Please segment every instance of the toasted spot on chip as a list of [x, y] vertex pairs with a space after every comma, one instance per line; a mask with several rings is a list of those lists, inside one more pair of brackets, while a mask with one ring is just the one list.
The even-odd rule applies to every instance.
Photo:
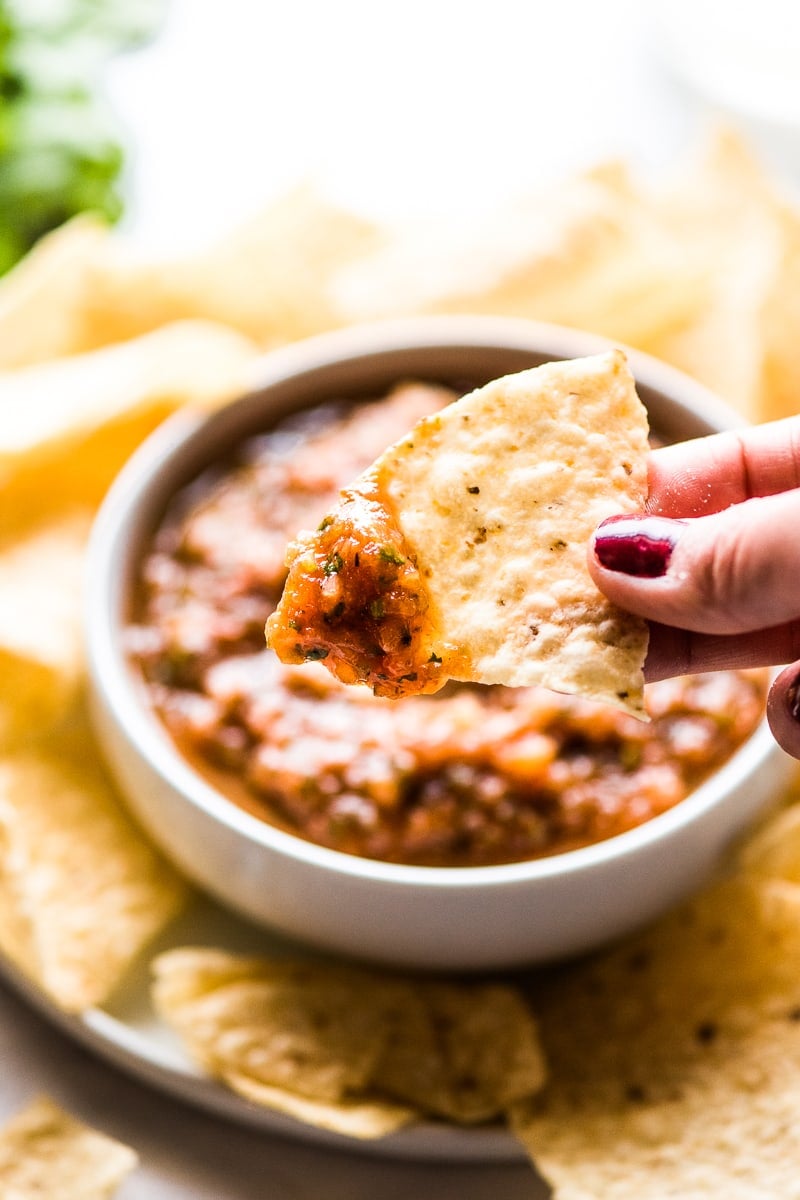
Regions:
[[301, 535], [289, 550], [290, 570], [282, 602], [266, 627], [270, 644], [286, 663], [320, 658], [344, 683], [367, 682], [377, 694], [392, 696], [437, 689], [449, 678], [488, 684], [537, 685], [586, 696], [643, 715], [643, 664], [647, 643], [646, 623], [611, 606], [593, 584], [586, 563], [587, 544], [595, 527], [609, 515], [642, 508], [646, 498], [647, 418], [621, 351], [547, 365], [494, 381], [418, 423], [408, 437], [389, 449], [342, 497], [339, 506], [314, 534]]
[[137, 1156], [132, 1149], [76, 1120], [47, 1098], [41, 1096], [12, 1118], [0, 1131], [0, 1194], [8, 1200], [107, 1200], [114, 1195], [118, 1186], [137, 1164]]
[[70, 1012], [104, 1001], [146, 944], [182, 906], [188, 890], [182, 879], [160, 858], [123, 811], [86, 724], [80, 719], [49, 737], [0, 758], [0, 948], [59, 1005]]
[[497, 1117], [513, 1102], [540, 1089], [545, 1073], [534, 1020], [519, 992], [501, 984], [462, 985], [394, 976], [344, 964], [238, 957], [220, 950], [183, 948], [161, 954], [155, 961], [154, 1003], [159, 1012], [178, 1031], [195, 1060], [249, 1099], [353, 1136], [379, 1136], [425, 1113], [467, 1124]]

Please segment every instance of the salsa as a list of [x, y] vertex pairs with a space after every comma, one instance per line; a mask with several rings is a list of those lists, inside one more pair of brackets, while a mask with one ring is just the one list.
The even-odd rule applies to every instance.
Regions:
[[[140, 592], [127, 634], [127, 650], [145, 682], [151, 703], [182, 752], [234, 801], [261, 818], [308, 840], [351, 854], [394, 862], [435, 866], [476, 866], [523, 860], [562, 852], [614, 836], [674, 806], [725, 760], [753, 729], [764, 711], [764, 682], [757, 674], [725, 672], [657, 683], [647, 688], [648, 725], [614, 709], [540, 689], [448, 685], [434, 696], [402, 697], [402, 680], [381, 681], [392, 700], [340, 682], [314, 660], [313, 628], [294, 631], [298, 665], [281, 663], [264, 644], [264, 624], [277, 604], [286, 579], [285, 550], [300, 529], [316, 529], [341, 490], [418, 420], [455, 397], [445, 388], [407, 383], [369, 404], [322, 406], [245, 443], [235, 455], [174, 499], [143, 560]], [[376, 571], [392, 568], [397, 589], [380, 585], [392, 602], [371, 614], [368, 637], [401, 646], [409, 634], [409, 665], [425, 625], [426, 611], [405, 607], [414, 564], [386, 561], [381, 546], [405, 559], [389, 528], [370, 550]], [[338, 595], [336, 562], [326, 573], [324, 545], [314, 563], [315, 586], [331, 589], [322, 610], [334, 621], [376, 597]], [[364, 552], [355, 538], [351, 553]]]
[[267, 640], [282, 662], [290, 664], [324, 660], [328, 669], [344, 684], [366, 683], [378, 697], [398, 698], [404, 695], [436, 691], [442, 684], [443, 655], [430, 648], [436, 627], [430, 609], [430, 599], [417, 564], [382, 497], [377, 479], [367, 476], [359, 486], [344, 491], [334, 510], [324, 517], [313, 537], [297, 543], [287, 561], [289, 572], [281, 602], [267, 623]]

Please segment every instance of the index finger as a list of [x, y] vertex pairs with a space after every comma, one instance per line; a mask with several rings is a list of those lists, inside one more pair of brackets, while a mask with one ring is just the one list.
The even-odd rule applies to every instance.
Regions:
[[691, 673], [776, 666], [800, 659], [800, 620], [740, 635], [719, 635], [690, 631], [650, 622], [650, 638], [644, 673], [647, 682]]
[[800, 487], [800, 417], [794, 416], [779, 421], [729, 431], [657, 449], [650, 455], [648, 512], [675, 518], [709, 515], [751, 498], [772, 495]]

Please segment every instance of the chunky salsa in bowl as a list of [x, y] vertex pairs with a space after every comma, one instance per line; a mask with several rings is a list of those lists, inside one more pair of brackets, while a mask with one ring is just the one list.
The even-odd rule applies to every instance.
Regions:
[[[89, 589], [89, 652], [98, 729], [131, 806], [164, 849], [198, 882], [252, 917], [331, 948], [404, 964], [488, 967], [568, 953], [638, 924], [699, 880], [775, 785], [774, 750], [763, 726], [764, 682], [756, 675], [731, 672], [659, 683], [648, 688], [649, 724], [613, 709], [540, 689], [450, 685], [435, 695], [388, 700], [338, 682], [317, 662], [286, 666], [265, 648], [264, 625], [282, 593], [286, 545], [300, 530], [318, 525], [339, 490], [419, 419], [473, 386], [541, 362], [580, 355], [597, 344], [582, 335], [514, 320], [437, 318], [331, 334], [268, 356], [261, 388], [198, 425], [178, 418], [155, 435], [124, 472], [101, 513], [94, 539]], [[725, 411], [675, 373], [631, 355], [638, 386], [657, 434], [666, 441], [709, 433], [727, 423]], [[385, 610], [372, 616], [376, 647], [404, 645], [408, 616], [389, 590]], [[337, 621], [337, 572], [331, 569], [328, 620]]]
[[[342, 487], [420, 419], [452, 400], [457, 393], [440, 385], [402, 381], [374, 400], [324, 402], [249, 439], [175, 498], [145, 552], [132, 620], [125, 633], [126, 650], [141, 670], [150, 701], [179, 748], [231, 798], [261, 819], [331, 849], [387, 861], [427, 866], [468, 867], [513, 862], [568, 851], [621, 833], [673, 807], [728, 758], [753, 731], [763, 713], [764, 691], [760, 678], [735, 672], [660, 682], [648, 690], [649, 724], [610, 708], [541, 689], [454, 685], [443, 695], [386, 701], [365, 688], [345, 687], [312, 661], [300, 667], [282, 665], [264, 645], [264, 624], [282, 594], [286, 545], [300, 529], [317, 527]], [[365, 619], [378, 656], [410, 641], [412, 592], [397, 587]], [[335, 626], [345, 609], [336, 563], [330, 563], [325, 621]], [[389, 548], [382, 570], [400, 572]]]

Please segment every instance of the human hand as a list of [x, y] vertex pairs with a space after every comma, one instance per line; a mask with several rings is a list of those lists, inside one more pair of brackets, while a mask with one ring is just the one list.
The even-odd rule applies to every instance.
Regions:
[[793, 418], [682, 443], [654, 451], [650, 458], [648, 504], [644, 514], [613, 518], [598, 527], [589, 552], [589, 567], [596, 584], [614, 603], [649, 620], [652, 636], [645, 669], [648, 681], [686, 673], [791, 663], [774, 679], [766, 709], [774, 737], [787, 752], [800, 759], [800, 417]]

